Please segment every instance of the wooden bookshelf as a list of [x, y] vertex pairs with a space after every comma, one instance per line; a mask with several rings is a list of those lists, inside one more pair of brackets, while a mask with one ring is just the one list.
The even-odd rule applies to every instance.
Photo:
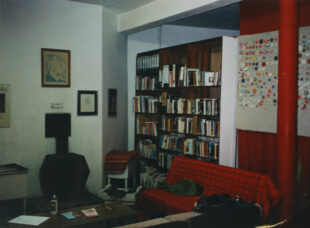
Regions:
[[[222, 57], [223, 37], [218, 38], [170, 47], [137, 54], [136, 90], [136, 99], [144, 100], [140, 96], [148, 97], [149, 100], [156, 101], [156, 108], [148, 108], [157, 111], [154, 113], [142, 112], [137, 112], [138, 108], [134, 107], [136, 111], [136, 117], [135, 140], [136, 150], [141, 150], [141, 140], [148, 140], [147, 145], [151, 142], [156, 145], [156, 152], [155, 163], [160, 168], [168, 170], [172, 159], [176, 155], [189, 156], [196, 159], [214, 163], [219, 163], [221, 134], [220, 133], [221, 111]], [[141, 118], [145, 124], [154, 123], [152, 127], [156, 127], [156, 134], [149, 135], [141, 134]], [[174, 138], [178, 138], [179, 146], [177, 150], [169, 148], [170, 146], [163, 147], [162, 137], [170, 135], [172, 139], [169, 143], [174, 143]], [[174, 121], [174, 128], [167, 129], [164, 122], [167, 119], [171, 119], [170, 123]], [[184, 118], [185, 122], [185, 129], [183, 133], [177, 130]], [[208, 129], [211, 134], [201, 134]], [[205, 112], [211, 107], [212, 114]], [[134, 106], [138, 104], [134, 100]], [[213, 102], [210, 107], [209, 101]], [[216, 102], [216, 107], [212, 107]], [[203, 156], [201, 151], [203, 146]], [[146, 154], [141, 151], [140, 154]], [[164, 162], [162, 159], [168, 159]]]

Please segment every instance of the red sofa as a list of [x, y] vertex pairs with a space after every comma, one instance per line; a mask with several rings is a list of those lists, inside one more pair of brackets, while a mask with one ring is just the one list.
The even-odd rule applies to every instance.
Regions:
[[[174, 159], [166, 180], [166, 184], [175, 184], [184, 179], [191, 179], [204, 188], [203, 195], [220, 194], [226, 193], [233, 197], [239, 197], [250, 202], [254, 201], [262, 206], [265, 220], [270, 212], [270, 208], [279, 203], [281, 195], [279, 191], [274, 185], [270, 178], [266, 175], [249, 171], [224, 166], [183, 157], [177, 156]], [[161, 189], [147, 189], [142, 192], [138, 200], [137, 206], [140, 219], [147, 219], [159, 214], [171, 214], [192, 211], [195, 203], [201, 196], [184, 196], [173, 194]]]

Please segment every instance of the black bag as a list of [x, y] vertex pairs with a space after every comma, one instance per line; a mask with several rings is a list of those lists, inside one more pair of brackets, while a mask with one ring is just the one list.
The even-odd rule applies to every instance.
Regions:
[[215, 227], [225, 227], [225, 225], [229, 224], [229, 227], [247, 228], [254, 227], [261, 224], [262, 220], [262, 215], [261, 208], [253, 202], [248, 202], [240, 198], [233, 199], [227, 194], [223, 194], [219, 195], [217, 194], [208, 196], [204, 195], [197, 201], [194, 207], [194, 211], [202, 213], [218, 225], [220, 225]]

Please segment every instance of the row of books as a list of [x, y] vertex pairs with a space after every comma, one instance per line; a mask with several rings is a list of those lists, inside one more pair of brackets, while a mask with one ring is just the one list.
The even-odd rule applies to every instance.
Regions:
[[159, 69], [159, 54], [152, 54], [154, 55], [145, 56], [141, 56], [137, 58], [137, 71], [145, 71], [150, 70]]
[[182, 153], [186, 155], [190, 155], [201, 156], [216, 159], [218, 159], [219, 149], [219, 145], [218, 140], [212, 140], [196, 138], [185, 138], [181, 136], [177, 135], [161, 135], [159, 139], [159, 148], [162, 149], [173, 151], [177, 153]]
[[167, 87], [173, 88], [176, 87], [188, 87], [209, 86], [215, 86], [220, 85], [221, 76], [220, 72], [205, 71], [201, 71], [196, 68], [188, 68], [185, 66], [178, 64], [174, 64], [172, 65], [164, 65], [162, 70], [159, 71], [159, 81], [162, 88]]
[[136, 81], [136, 89], [139, 90], [143, 90], [147, 91], [152, 90], [156, 90], [157, 88], [158, 82], [158, 78], [149, 76], [137, 76]]
[[172, 118], [164, 116], [162, 116], [161, 127], [162, 131], [175, 132], [189, 134], [206, 136], [211, 137], [219, 137], [220, 133], [220, 121], [215, 120], [211, 120], [200, 118], [196, 116], [192, 117], [180, 117]]
[[143, 122], [139, 119], [141, 118], [136, 118], [136, 133], [139, 134], [154, 136], [157, 136], [157, 122]]
[[157, 149], [156, 144], [153, 143], [151, 139], [145, 139], [143, 140], [139, 140], [137, 148], [138, 148], [139, 153], [141, 157], [151, 159], [157, 159]]
[[219, 156], [219, 143], [217, 142], [213, 142], [197, 141], [196, 144], [196, 152], [197, 156], [205, 158], [210, 158], [216, 160], [218, 160]]
[[184, 154], [189, 155], [193, 155], [201, 157], [208, 158], [216, 160], [218, 159], [219, 151], [219, 143], [217, 142], [209, 141], [211, 142], [205, 141], [203, 141], [195, 139], [187, 139], [184, 146], [185, 147]]
[[144, 166], [145, 172], [140, 173], [140, 184], [141, 184], [143, 188], [156, 188], [160, 182], [165, 182], [166, 178], [166, 177], [165, 173], [161, 172], [158, 171], [155, 167], [151, 166]]
[[158, 166], [162, 168], [169, 169], [170, 169], [173, 159], [175, 155], [170, 154], [162, 152], [159, 152], [158, 155]]
[[157, 113], [158, 109], [158, 100], [156, 97], [150, 96], [137, 96], [133, 97], [133, 108], [134, 112], [143, 113]]
[[182, 153], [182, 148], [184, 137], [184, 135], [180, 134], [172, 134], [168, 135], [162, 135], [159, 137], [159, 141], [158, 148], [172, 151], [180, 153]]
[[167, 113], [170, 114], [188, 114], [205, 115], [216, 116], [219, 114], [220, 104], [220, 99], [216, 98], [205, 98], [189, 99], [177, 97], [173, 97], [171, 96], [167, 98]]

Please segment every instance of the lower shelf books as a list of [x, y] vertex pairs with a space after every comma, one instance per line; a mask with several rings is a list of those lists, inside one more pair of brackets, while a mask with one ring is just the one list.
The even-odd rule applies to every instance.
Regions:
[[137, 147], [140, 155], [141, 156], [145, 158], [152, 159], [156, 159], [157, 155], [157, 151], [156, 144], [153, 143], [151, 139], [145, 139], [143, 140], [139, 140], [138, 145]]
[[85, 216], [91, 218], [89, 217], [94, 217], [99, 216], [99, 215], [96, 210], [95, 208], [92, 208], [88, 209], [81, 210], [81, 211]]
[[156, 188], [159, 182], [165, 182], [166, 178], [166, 174], [162, 172], [159, 172], [155, 167], [151, 166], [146, 166], [144, 167], [145, 171], [146, 172], [140, 173], [140, 184], [145, 188]]
[[177, 134], [172, 134], [168, 135], [161, 135], [159, 139], [159, 151], [160, 149], [172, 151], [177, 153], [181, 153], [185, 155], [192, 155], [202, 157], [209, 158], [217, 160], [219, 155], [219, 140], [215, 138], [207, 138], [203, 137], [199, 138], [184, 138], [184, 136]]
[[160, 152], [159, 154], [158, 152], [158, 165], [159, 167], [167, 169], [167, 170], [170, 169], [174, 155], [169, 154], [164, 152]]

